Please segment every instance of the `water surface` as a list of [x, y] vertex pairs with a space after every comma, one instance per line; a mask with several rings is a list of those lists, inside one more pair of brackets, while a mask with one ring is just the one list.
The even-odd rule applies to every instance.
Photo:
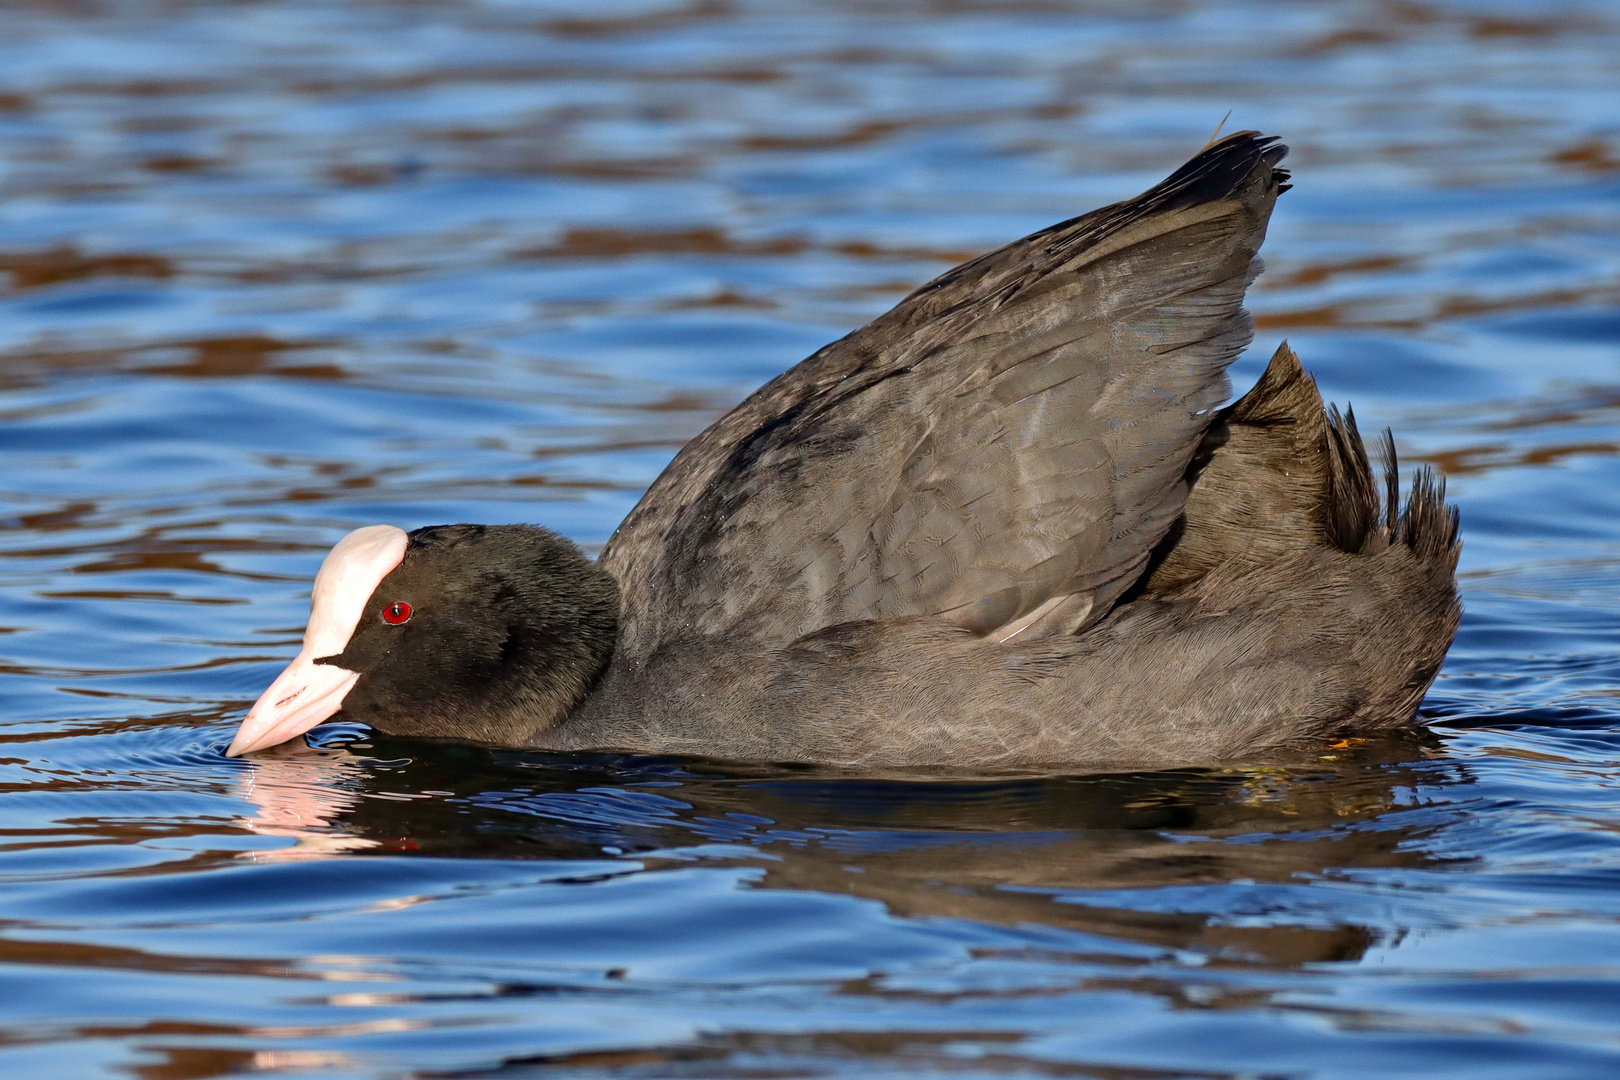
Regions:
[[[37, 0], [0, 10], [0, 1068], [9, 1076], [680, 1077], [1603, 1077], [1620, 1075], [1620, 15], [1613, 4], [743, 0], [675, 2]], [[394, 741], [342, 724], [249, 762], [220, 756], [239, 714], [297, 647], [311, 575], [329, 544], [357, 524], [537, 520], [598, 547], [681, 443], [757, 385], [960, 259], [1149, 185], [1199, 147], [1229, 108], [1232, 124], [1284, 135], [1298, 186], [1279, 203], [1255, 293], [1258, 341], [1233, 374], [1242, 388], [1284, 336], [1366, 428], [1393, 424], [1404, 454], [1443, 466], [1463, 514], [1465, 623], [1415, 734], [1234, 767], [1115, 775], [858, 775], [688, 760], [552, 756]]]

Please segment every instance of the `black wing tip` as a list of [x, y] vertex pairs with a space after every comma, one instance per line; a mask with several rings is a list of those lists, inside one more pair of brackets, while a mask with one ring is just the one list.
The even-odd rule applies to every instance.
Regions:
[[1244, 130], [1224, 137], [1206, 146], [1146, 195], [1149, 199], [1155, 196], [1174, 206], [1196, 205], [1225, 198], [1241, 191], [1258, 172], [1264, 181], [1262, 189], [1274, 195], [1290, 189], [1290, 171], [1277, 167], [1289, 150], [1278, 136], [1266, 135], [1254, 130]]

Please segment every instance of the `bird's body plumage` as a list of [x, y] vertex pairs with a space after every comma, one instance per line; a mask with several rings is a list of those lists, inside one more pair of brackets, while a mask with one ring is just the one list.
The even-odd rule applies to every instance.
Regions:
[[[360, 682], [378, 727], [568, 750], [606, 749], [864, 765], [1163, 764], [1239, 757], [1343, 733], [1409, 723], [1458, 626], [1456, 519], [1425, 472], [1400, 510], [1389, 445], [1386, 484], [1377, 483], [1352, 418], [1325, 411], [1314, 385], [1285, 345], [1253, 391], [1227, 409], [1227, 369], [1253, 334], [1243, 303], [1273, 204], [1287, 182], [1277, 141], [1247, 131], [1216, 142], [1145, 194], [1047, 229], [947, 272], [885, 314], [774, 379], [686, 446], [614, 534], [594, 569], [569, 568], [571, 584], [591, 575], [595, 611], [617, 585], [617, 629], [610, 643], [547, 682], [533, 659], [509, 677], [545, 685], [511, 700], [550, 701], [584, 681], [567, 708], [499, 716], [448, 707], [434, 720]], [[511, 635], [535, 642], [552, 632], [513, 622]], [[501, 663], [486, 656], [480, 671], [502, 679]], [[362, 617], [360, 636], [383, 634]]]

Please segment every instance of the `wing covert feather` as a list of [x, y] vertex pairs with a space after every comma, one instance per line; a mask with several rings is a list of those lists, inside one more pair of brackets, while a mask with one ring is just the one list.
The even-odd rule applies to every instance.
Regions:
[[981, 635], [1071, 632], [1100, 617], [1139, 575], [1151, 551], [1182, 511], [1187, 464], [1230, 387], [1224, 372], [1253, 335], [1243, 304], [1271, 208], [1288, 175], [1275, 166], [1287, 150], [1274, 139], [1245, 131], [1215, 143], [1144, 195], [1049, 228], [951, 270], [873, 321], [771, 381], [686, 446], [621, 525], [601, 556], [625, 597], [619, 648], [631, 659], [684, 634], [744, 633], [768, 647], [852, 620], [939, 615]]

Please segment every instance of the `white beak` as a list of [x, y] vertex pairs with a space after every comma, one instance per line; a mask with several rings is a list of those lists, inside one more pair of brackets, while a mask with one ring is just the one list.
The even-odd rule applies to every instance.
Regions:
[[260, 697], [247, 715], [226, 752], [227, 756], [236, 756], [281, 743], [301, 735], [338, 712], [345, 697], [359, 679], [358, 673], [331, 665], [316, 664], [314, 652], [307, 645]]
[[387, 575], [402, 562], [407, 546], [407, 533], [393, 526], [381, 525], [360, 528], [345, 536], [326, 557], [315, 579], [311, 599], [311, 613], [299, 654], [253, 705], [225, 754], [232, 757], [293, 739], [337, 713], [360, 674], [332, 665], [314, 663], [315, 659], [341, 654], [351, 639], [367, 601]]

